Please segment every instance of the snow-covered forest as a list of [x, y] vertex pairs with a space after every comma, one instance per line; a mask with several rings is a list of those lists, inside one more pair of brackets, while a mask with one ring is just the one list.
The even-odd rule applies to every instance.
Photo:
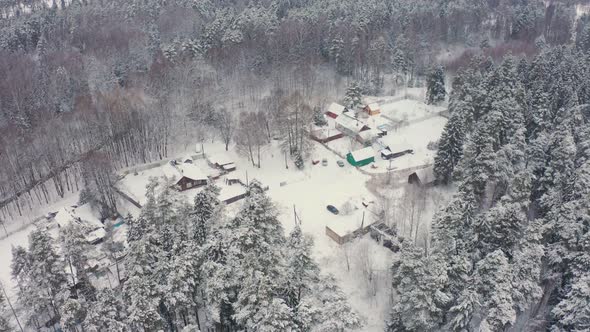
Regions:
[[[0, 217], [2, 242], [20, 230], [35, 225], [22, 242], [11, 246], [12, 261], [0, 261], [2, 271], [9, 271], [13, 284], [0, 283], [0, 331], [373, 331], [376, 327], [389, 331], [585, 331], [590, 329], [590, 11], [587, 1], [571, 0], [260, 0], [4, 0], [0, 2]], [[316, 256], [318, 234], [307, 234], [300, 223], [319, 223], [323, 216], [307, 214], [302, 221], [292, 200], [303, 192], [277, 193], [246, 172], [243, 201], [235, 205], [223, 204], [219, 188], [211, 181], [190, 199], [177, 191], [169, 178], [151, 178], [132, 214], [119, 185], [128, 174], [143, 176], [135, 167], [168, 160], [195, 150], [205, 157], [204, 145], [234, 152], [260, 174], [278, 166], [311, 179], [310, 167], [329, 167], [322, 153], [352, 152], [353, 140], [332, 144], [310, 140], [311, 126], [328, 127], [327, 106], [336, 100], [352, 110], [374, 105], [367, 100], [391, 103], [399, 98], [419, 99], [426, 109], [416, 117], [404, 112], [399, 128], [440, 115], [437, 140], [429, 143], [420, 166], [433, 166], [436, 188], [405, 188], [407, 175], [389, 164], [382, 173], [377, 165], [345, 169], [330, 159], [330, 166], [365, 182], [372, 199], [362, 198], [362, 206], [379, 206], [378, 218], [395, 232], [399, 248], [374, 257], [365, 242], [338, 246], [350, 274], [352, 257], [374, 306], [360, 312], [344, 279], [325, 270], [326, 256]], [[94, 264], [96, 247], [87, 240], [90, 229], [73, 221], [56, 232], [39, 226], [52, 205], [64, 206], [73, 199], [78, 207], [87, 204], [97, 211], [106, 231], [99, 250], [102, 259], [112, 262], [116, 277], [111, 280], [88, 268]], [[284, 202], [295, 216], [295, 226], [285, 229]], [[115, 236], [118, 225], [125, 224], [124, 241]], [[376, 267], [384, 256], [388, 267], [381, 275]], [[353, 215], [354, 209], [348, 201], [341, 215]], [[394, 110], [382, 108], [389, 121]]]

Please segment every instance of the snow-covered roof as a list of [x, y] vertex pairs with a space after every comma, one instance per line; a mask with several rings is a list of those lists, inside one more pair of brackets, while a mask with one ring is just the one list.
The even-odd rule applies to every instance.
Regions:
[[378, 134], [377, 130], [371, 129], [370, 130], [366, 130], [359, 133], [358, 135], [364, 140], [372, 139], [373, 138], [377, 136], [378, 136]]
[[362, 149], [351, 152], [351, 154], [355, 161], [359, 161], [368, 159], [374, 157], [375, 154], [373, 149], [371, 148], [373, 147], [367, 147]]
[[104, 238], [106, 236], [106, 232], [104, 228], [97, 228], [86, 235], [85, 237], [87, 241], [87, 242], [92, 243]]
[[422, 184], [427, 184], [431, 183], [435, 181], [434, 169], [433, 165], [425, 168], [417, 170], [415, 172], [419, 179]]
[[167, 164], [162, 167], [163, 174], [168, 178], [176, 178], [176, 180], [180, 180], [183, 177], [193, 180], [207, 180], [207, 175], [197, 166], [193, 164], [183, 164], [175, 166], [169, 165], [171, 164]]
[[356, 119], [352, 118], [348, 116], [340, 116], [336, 119], [336, 123], [345, 128], [352, 131], [359, 132], [364, 127], [364, 123]]
[[64, 207], [58, 210], [57, 214], [55, 215], [54, 219], [59, 226], [63, 227], [69, 224], [73, 221], [79, 221], [93, 228], [102, 227], [102, 222], [101, 224], [100, 219], [97, 215], [96, 210], [95, 212], [89, 204], [85, 204], [78, 207]]
[[199, 167], [195, 165], [189, 164], [184, 164], [177, 167], [180, 169], [181, 176], [185, 177], [192, 180], [207, 180], [207, 175], [203, 173]]
[[378, 110], [379, 108], [379, 104], [377, 103], [371, 103], [366, 106], [371, 110]]
[[225, 170], [235, 169], [235, 167], [236, 167], [234, 163], [228, 163], [230, 164], [226, 164], [221, 167]]
[[345, 108], [345, 107], [337, 103], [334, 102], [330, 104], [327, 111], [328, 112], [332, 113], [338, 116], [342, 114], [344, 112]]
[[222, 186], [221, 189], [219, 196], [219, 200], [224, 201], [232, 198], [237, 196], [245, 194], [247, 192], [246, 188], [240, 185], [235, 185], [231, 186]]
[[385, 156], [389, 156], [393, 154], [393, 152], [391, 150], [386, 148], [387, 149], [383, 149], [379, 152]]
[[213, 155], [208, 157], [208, 159], [211, 163], [216, 164], [221, 166], [232, 163], [234, 162], [232, 158], [225, 154], [216, 154], [218, 155]]

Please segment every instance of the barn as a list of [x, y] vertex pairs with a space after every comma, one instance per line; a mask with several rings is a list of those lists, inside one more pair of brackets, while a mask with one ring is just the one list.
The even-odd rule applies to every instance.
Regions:
[[408, 184], [413, 184], [419, 186], [432, 186], [436, 184], [436, 178], [433, 171], [434, 167], [430, 166], [425, 168], [417, 170], [408, 176]]
[[353, 166], [359, 167], [367, 165], [374, 162], [374, 152], [372, 147], [367, 147], [362, 149], [351, 152], [347, 154], [347, 161]]
[[371, 116], [380, 114], [380, 108], [378, 104], [376, 103], [372, 103], [367, 105], [362, 110]]

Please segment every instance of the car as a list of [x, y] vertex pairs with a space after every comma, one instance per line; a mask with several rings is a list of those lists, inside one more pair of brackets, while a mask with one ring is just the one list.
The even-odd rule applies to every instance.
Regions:
[[339, 213], [338, 209], [332, 205], [327, 205], [327, 207], [326, 207], [328, 211], [336, 215], [340, 214]]
[[337, 163], [338, 166], [340, 167], [344, 167], [345, 165], [345, 164], [342, 160], [338, 160]]
[[321, 161], [317, 160], [312, 160], [312, 164], [315, 165], [316, 165]]
[[322, 166], [327, 166], [328, 165], [328, 161], [325, 157], [323, 160], [322, 158]]

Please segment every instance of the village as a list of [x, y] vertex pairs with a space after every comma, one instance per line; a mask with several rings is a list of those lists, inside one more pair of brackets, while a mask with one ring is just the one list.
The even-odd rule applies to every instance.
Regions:
[[[381, 329], [383, 312], [373, 312], [372, 308], [387, 308], [388, 294], [371, 293], [367, 289], [377, 289], [377, 283], [387, 283], [389, 263], [396, 253], [403, 238], [398, 232], [406, 228], [391, 221], [391, 201], [400, 200], [408, 186], [426, 190], [434, 184], [432, 168], [436, 142], [446, 121], [444, 108], [427, 105], [415, 99], [379, 98], [366, 97], [365, 103], [354, 109], [349, 109], [335, 102], [325, 106], [323, 126], [310, 122], [309, 136], [315, 142], [311, 158], [301, 170], [291, 160], [287, 163], [279, 145], [275, 142], [264, 151], [264, 165], [258, 168], [233, 149], [225, 151], [222, 143], [196, 143], [180, 157], [149, 164], [135, 166], [121, 171], [115, 189], [121, 201], [119, 215], [101, 221], [99, 214], [88, 204], [79, 205], [73, 197], [60, 207], [58, 203], [37, 222], [37, 226], [46, 227], [57, 237], [58, 229], [70, 222], [77, 222], [88, 226], [87, 241], [96, 248], [89, 254], [88, 271], [92, 272], [94, 283], [101, 287], [115, 287], [124, 277], [124, 249], [118, 257], [108, 257], [101, 248], [105, 239], [126, 245], [125, 215], [137, 216], [146, 199], [145, 188], [152, 178], [164, 179], [190, 203], [197, 193], [211, 182], [220, 188], [219, 200], [226, 204], [230, 214], [238, 211], [241, 201], [248, 196], [248, 183], [254, 179], [262, 183], [269, 195], [277, 204], [285, 230], [289, 231], [295, 225], [294, 219], [300, 220], [303, 231], [312, 236], [315, 242], [314, 253], [326, 272], [333, 273], [342, 284], [346, 293], [354, 299], [359, 311], [367, 317], [375, 317], [373, 329]], [[374, 276], [368, 281], [351, 275], [351, 261], [361, 254], [373, 256], [371, 269]], [[8, 261], [10, 253], [9, 246], [19, 242], [25, 243], [26, 229], [0, 242]], [[6, 270], [0, 278], [5, 282], [11, 282]], [[368, 186], [369, 182], [377, 182], [377, 186]], [[423, 220], [429, 219], [430, 215], [424, 214]]]

